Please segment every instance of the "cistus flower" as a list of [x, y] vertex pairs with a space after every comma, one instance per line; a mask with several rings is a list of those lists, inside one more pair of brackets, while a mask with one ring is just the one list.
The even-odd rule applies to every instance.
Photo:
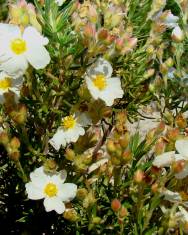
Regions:
[[90, 119], [84, 114], [74, 114], [65, 117], [62, 119], [62, 123], [60, 127], [57, 130], [54, 136], [50, 139], [49, 143], [57, 150], [59, 150], [61, 146], [65, 147], [67, 143], [75, 142], [78, 140], [79, 136], [83, 136], [85, 133], [84, 127], [88, 126], [90, 123]]
[[180, 42], [184, 39], [184, 35], [183, 32], [179, 26], [176, 26], [173, 30], [171, 35], [172, 39], [176, 42]]
[[45, 168], [42, 167], [35, 169], [34, 172], [30, 173], [30, 177], [31, 181], [25, 185], [27, 194], [29, 199], [34, 200], [44, 199], [44, 206], [46, 211], [49, 212], [53, 210], [55, 210], [58, 214], [62, 214], [65, 210], [65, 207], [64, 202], [70, 202], [76, 195], [77, 190], [77, 186], [75, 184], [71, 183], [64, 183], [66, 179], [67, 173], [65, 170], [59, 172], [55, 174], [49, 174], [45, 173], [44, 169]]
[[175, 177], [179, 179], [181, 179], [187, 176], [188, 174], [188, 140], [186, 139], [180, 139], [182, 140], [177, 140], [175, 143], [175, 147], [178, 153], [176, 155], [175, 151], [172, 151], [166, 152], [158, 156], [156, 156], [153, 162], [153, 165], [159, 168], [164, 167], [169, 167], [173, 164], [172, 163], [184, 160], [185, 162], [186, 160], [185, 165], [183, 169], [180, 173], [175, 174]]
[[9, 75], [2, 71], [1, 73], [0, 71], [0, 103], [3, 103], [4, 101], [4, 93], [9, 92], [7, 91], [11, 91], [15, 93], [17, 99], [18, 97], [19, 99], [20, 93], [20, 89], [22, 85], [23, 81], [23, 79], [24, 78], [20, 77], [16, 79], [13, 78], [9, 76]]
[[164, 20], [165, 25], [169, 28], [173, 28], [179, 25], [177, 24], [179, 23], [177, 23], [179, 19], [179, 17], [172, 14], [170, 10], [165, 12], [164, 11], [164, 16], [162, 16], [162, 14], [160, 18]]
[[111, 77], [113, 70], [111, 64], [107, 61], [102, 58], [100, 58], [89, 68], [88, 68], [85, 76], [85, 80], [88, 88], [91, 94], [94, 99], [99, 99], [99, 98], [105, 102], [107, 106], [112, 106], [116, 98], [122, 98], [124, 93], [121, 87], [120, 77]]
[[48, 44], [48, 39], [42, 36], [34, 27], [30, 26], [26, 28], [23, 33], [21, 31], [19, 27], [15, 25], [1, 23], [0, 26], [0, 69], [13, 76], [19, 76], [23, 74], [28, 67], [28, 63], [32, 65], [36, 69], [41, 69], [45, 67], [50, 61], [50, 56], [48, 52], [44, 46]]

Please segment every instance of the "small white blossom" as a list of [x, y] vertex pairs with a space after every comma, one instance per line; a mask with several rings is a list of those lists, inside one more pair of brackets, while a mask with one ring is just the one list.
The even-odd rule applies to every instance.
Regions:
[[171, 36], [173, 40], [177, 42], [181, 42], [183, 40], [184, 36], [183, 32], [179, 26], [176, 26], [173, 30]]
[[172, 202], [180, 202], [182, 201], [182, 197], [181, 196], [178, 192], [174, 192], [170, 190], [166, 189], [162, 191], [161, 196], [164, 196], [164, 200], [166, 200]]
[[165, 25], [169, 28], [174, 28], [179, 25], [177, 24], [179, 23], [177, 23], [179, 19], [179, 17], [172, 14], [171, 11], [169, 11], [165, 19], [164, 20]]
[[175, 151], [166, 152], [158, 156], [156, 156], [153, 162], [153, 165], [160, 168], [161, 167], [170, 167], [172, 163], [181, 160], [185, 160], [186, 162], [186, 163], [183, 169], [180, 173], [175, 174], [175, 177], [179, 179], [181, 179], [187, 176], [188, 174], [188, 140], [186, 139], [180, 139], [182, 140], [177, 140], [175, 144], [175, 147], [178, 153], [176, 155]]
[[18, 97], [19, 99], [20, 93], [20, 89], [22, 85], [23, 81], [23, 79], [24, 78], [20, 77], [16, 79], [15, 79], [4, 72], [0, 72], [0, 103], [3, 103], [4, 101], [4, 93], [9, 92], [7, 91], [11, 91], [15, 93], [17, 99]]
[[57, 131], [53, 137], [53, 138], [50, 139], [49, 143], [57, 150], [59, 150], [61, 146], [65, 147], [67, 143], [75, 142], [78, 140], [79, 136], [83, 136], [85, 133], [84, 127], [88, 126], [90, 123], [90, 119], [84, 114], [77, 114], [67, 116], [62, 119], [62, 124], [57, 130]]
[[34, 27], [30, 26], [24, 29], [23, 34], [19, 27], [15, 25], [7, 24], [0, 23], [0, 69], [13, 76], [19, 76], [23, 74], [26, 70], [28, 66], [28, 63], [32, 65], [35, 69], [41, 69], [45, 67], [50, 61], [50, 57], [48, 52], [44, 46], [48, 44], [48, 39], [42, 36]]
[[26, 189], [28, 196], [29, 199], [34, 200], [44, 199], [44, 206], [46, 211], [48, 212], [54, 210], [59, 214], [61, 214], [65, 211], [65, 207], [64, 202], [68, 202], [72, 200], [76, 195], [77, 190], [77, 186], [75, 184], [71, 183], [64, 183], [66, 179], [67, 174], [65, 170], [60, 172], [56, 174], [48, 174], [44, 172], [44, 168], [40, 166], [40, 168], [35, 169], [35, 171], [30, 174], [30, 176], [31, 182], [27, 183], [26, 185]]
[[122, 98], [124, 93], [121, 87], [121, 82], [119, 77], [111, 77], [113, 71], [112, 67], [109, 62], [103, 59], [104, 58], [99, 58], [95, 64], [94, 64], [87, 70], [85, 78], [87, 86], [91, 94], [94, 99], [99, 99], [99, 98], [105, 102], [107, 106], [112, 106], [116, 98]]

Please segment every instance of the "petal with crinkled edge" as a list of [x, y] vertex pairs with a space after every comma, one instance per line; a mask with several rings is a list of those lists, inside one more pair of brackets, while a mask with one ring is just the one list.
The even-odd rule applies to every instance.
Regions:
[[153, 165], [159, 168], [162, 167], [167, 167], [171, 165], [174, 160], [175, 162], [175, 151], [169, 151], [171, 152], [166, 152], [162, 154], [155, 157], [153, 163]]

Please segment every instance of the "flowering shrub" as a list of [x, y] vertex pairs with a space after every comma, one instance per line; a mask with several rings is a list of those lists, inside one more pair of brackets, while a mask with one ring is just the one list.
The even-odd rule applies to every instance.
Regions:
[[1, 228], [4, 234], [77, 234], [106, 234], [153, 235], [188, 234], [188, 128], [187, 124], [188, 98], [187, 36], [188, 0], [118, 0], [92, 1], [62, 0], [6, 1], [0, 0], [0, 146], [1, 150], [0, 165], [0, 198]]

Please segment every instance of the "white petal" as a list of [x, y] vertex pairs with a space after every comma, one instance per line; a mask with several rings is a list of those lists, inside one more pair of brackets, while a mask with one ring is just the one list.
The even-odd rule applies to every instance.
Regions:
[[59, 199], [61, 198], [55, 197], [51, 197], [53, 198], [45, 198], [44, 202], [44, 206], [46, 211], [49, 212], [53, 210], [55, 210], [58, 214], [62, 214], [65, 210], [65, 206], [63, 202]]
[[36, 45], [32, 44], [34, 45], [28, 45], [28, 49], [25, 54], [26, 54], [26, 57], [30, 64], [36, 69], [42, 69], [46, 67], [49, 64], [50, 60], [50, 56], [48, 52], [44, 46], [40, 45]]
[[173, 30], [171, 35], [173, 36], [171, 37], [178, 41], [184, 40], [183, 39], [184, 35], [183, 32], [179, 26], [176, 26]]
[[188, 211], [186, 210], [181, 206], [177, 207], [179, 208], [182, 218], [182, 222], [188, 222]]
[[89, 116], [85, 113], [83, 113], [78, 112], [74, 115], [78, 118], [77, 119], [78, 122], [81, 126], [86, 127], [89, 125], [91, 125], [92, 122]]
[[52, 139], [51, 138], [49, 142], [57, 151], [59, 150], [62, 145], [63, 147], [66, 146], [66, 142], [64, 130], [60, 128], [59, 128], [55, 134]]
[[98, 99], [100, 96], [100, 90], [96, 88], [96, 85], [95, 87], [91, 79], [87, 76], [85, 78], [86, 83], [91, 95], [94, 99]]
[[9, 38], [9, 37], [13, 37], [16, 38], [21, 37], [21, 33], [20, 29], [17, 25], [9, 24], [0, 23], [0, 37], [3, 36], [5, 36]]
[[177, 174], [175, 174], [175, 176], [177, 179], [181, 179], [185, 178], [188, 174], [188, 163], [186, 163], [186, 164], [181, 172]]
[[112, 73], [113, 70], [111, 65], [108, 61], [103, 59], [104, 58], [99, 58], [93, 65], [88, 68], [87, 73], [89, 77], [93, 76], [97, 74], [104, 74], [107, 78], [111, 77]]
[[65, 130], [65, 134], [66, 142], [68, 143], [72, 142], [76, 142], [78, 140], [79, 136], [83, 136], [85, 133], [85, 131], [83, 127], [82, 127], [77, 123], [74, 128], [70, 129], [66, 131]]
[[25, 57], [20, 55], [21, 56], [13, 56], [7, 60], [3, 62], [1, 62], [0, 67], [0, 69], [4, 71], [11, 76], [15, 76], [17, 77], [22, 76], [25, 72], [28, 66], [28, 63]]
[[58, 185], [62, 185], [65, 181], [67, 176], [67, 174], [66, 170], [63, 170], [61, 171], [57, 174], [51, 176], [50, 179], [51, 181]]
[[44, 187], [49, 180], [49, 176], [45, 174], [44, 169], [43, 167], [38, 167], [40, 168], [36, 168], [35, 171], [31, 172], [30, 174], [30, 178], [32, 182], [33, 185], [35, 185], [35, 187], [40, 188], [42, 191]]
[[165, 167], [170, 166], [175, 159], [175, 152], [173, 151], [169, 151], [171, 152], [166, 152], [162, 154], [155, 157], [153, 163], [153, 165], [159, 168], [161, 167]]
[[59, 187], [58, 196], [59, 197], [65, 202], [68, 202], [72, 200], [74, 198], [75, 198], [77, 190], [77, 185], [76, 185], [72, 183], [64, 183], [61, 187], [60, 189]]
[[35, 185], [31, 182], [29, 183], [28, 183], [25, 185], [27, 194], [28, 194], [28, 198], [34, 200], [38, 200], [44, 198], [44, 194], [42, 190], [39, 188], [35, 187]]
[[49, 41], [48, 38], [42, 36], [36, 29], [37, 28], [31, 27], [33, 26], [28, 26], [24, 31], [23, 35], [23, 39], [26, 40], [27, 43], [29, 43], [29, 45], [33, 44], [37, 46], [38, 45], [42, 46], [43, 45], [47, 45]]
[[183, 139], [181, 140], [177, 140], [175, 144], [176, 149], [178, 152], [179, 153], [185, 157], [185, 159], [187, 159], [188, 161], [188, 140]]
[[167, 200], [173, 202], [182, 201], [182, 199], [179, 193], [171, 191], [166, 189], [167, 190], [164, 190], [161, 194], [162, 196], [166, 196], [164, 198], [164, 200]]
[[114, 102], [115, 99], [118, 98], [122, 98], [124, 93], [121, 87], [121, 85], [120, 78], [116, 77], [112, 77], [112, 78], [107, 79], [107, 87], [103, 90], [101, 91], [100, 98], [105, 101], [106, 105], [108, 106], [112, 106]]

